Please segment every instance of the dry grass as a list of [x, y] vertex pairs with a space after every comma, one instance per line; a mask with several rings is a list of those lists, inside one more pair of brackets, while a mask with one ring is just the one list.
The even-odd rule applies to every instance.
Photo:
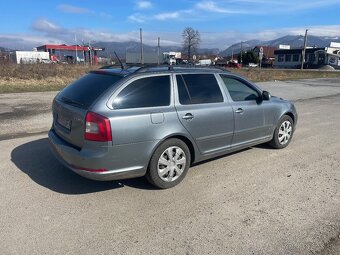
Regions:
[[14, 65], [0, 65], [0, 93], [19, 92], [42, 91], [52, 91], [59, 90], [89, 71], [99, 67], [79, 66], [71, 65], [37, 64], [18, 65], [12, 64]]
[[[34, 65], [0, 65], [0, 93], [21, 92], [46, 91], [55, 91], [61, 89], [87, 72], [99, 68], [97, 67], [66, 65], [36, 64]], [[296, 70], [287, 70], [265, 69], [260, 70], [255, 68], [253, 69], [231, 69], [230, 71], [234, 72], [246, 77], [254, 82], [274, 80], [290, 80], [310, 78], [323, 78], [340, 77], [340, 71]]]

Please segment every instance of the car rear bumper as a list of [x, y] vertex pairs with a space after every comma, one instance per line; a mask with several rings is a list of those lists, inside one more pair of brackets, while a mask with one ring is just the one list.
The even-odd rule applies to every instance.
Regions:
[[[89, 150], [78, 150], [63, 140], [51, 129], [48, 134], [51, 150], [59, 161], [74, 172], [86, 178], [94, 180], [103, 181], [126, 179], [144, 176], [146, 172], [146, 167], [142, 164], [131, 166], [122, 167], [121, 161], [119, 156], [113, 157], [117, 159], [115, 163], [111, 154], [115, 152], [107, 148], [103, 147], [93, 153], [89, 153]], [[114, 167], [115, 165], [119, 168]]]

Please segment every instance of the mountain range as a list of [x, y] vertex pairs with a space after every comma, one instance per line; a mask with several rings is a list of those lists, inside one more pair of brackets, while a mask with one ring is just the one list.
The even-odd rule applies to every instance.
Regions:
[[[293, 48], [302, 48], [304, 43], [304, 36], [299, 35], [295, 36], [291, 35], [287, 35], [276, 39], [267, 41], [253, 40], [246, 41], [242, 42], [242, 49], [246, 51], [252, 49], [256, 46], [268, 46], [277, 47], [280, 45], [289, 45]], [[340, 36], [331, 37], [321, 36], [315, 36], [311, 35], [307, 37], [307, 46], [314, 47], [325, 47], [329, 46], [331, 42], [340, 42]], [[231, 56], [232, 52], [236, 53], [236, 54], [240, 52], [241, 46], [241, 42], [234, 44], [219, 53], [219, 55], [224, 56]]]
[[[282, 44], [291, 46], [291, 48], [302, 48], [304, 41], [304, 36], [298, 35], [288, 35], [272, 40], [265, 41], [257, 40], [250, 40], [242, 42], [242, 49], [246, 51], [250, 50], [259, 45], [264, 46], [268, 46], [277, 47]], [[114, 52], [115, 50], [119, 57], [125, 58], [126, 52], [131, 52], [135, 53], [140, 52], [140, 42], [129, 41], [131, 42], [97, 42], [93, 46], [106, 48], [100, 55], [105, 56], [114, 56]], [[241, 43], [237, 43], [232, 45], [225, 50], [221, 51], [217, 48], [202, 48], [198, 49], [197, 54], [212, 55], [229, 56], [233, 53], [238, 54], [241, 48]], [[340, 42], [340, 36], [331, 37], [321, 36], [316, 36], [310, 35], [307, 39], [307, 46], [314, 47], [326, 47], [330, 45], [330, 42]], [[175, 51], [183, 51], [183, 48], [178, 46], [160, 46], [160, 52]], [[157, 52], [157, 46], [152, 46], [143, 44], [143, 52], [148, 53]]]
[[[120, 58], [125, 59], [126, 53], [127, 52], [137, 53], [140, 52], [140, 43], [135, 41], [121, 42], [101, 42], [99, 41], [93, 44], [93, 46], [98, 47], [105, 48], [105, 51], [99, 52], [99, 56], [114, 57], [114, 50]], [[293, 48], [302, 48], [304, 41], [304, 36], [298, 35], [288, 35], [272, 40], [265, 41], [257, 40], [250, 40], [242, 42], [242, 50], [249, 50], [254, 48], [254, 47], [259, 45], [264, 46], [268, 46], [277, 47], [282, 44], [289, 45]], [[202, 55], [210, 55], [229, 56], [233, 53], [236, 54], [240, 52], [241, 47], [241, 43], [239, 42], [232, 45], [225, 50], [221, 51], [217, 48], [199, 48], [196, 53]], [[317, 36], [309, 35], [307, 41], [307, 46], [326, 47], [330, 45], [330, 42], [340, 42], [340, 36], [327, 37], [325, 36]], [[182, 51], [184, 54], [183, 47], [179, 46], [160, 46], [160, 52], [177, 51]], [[145, 53], [157, 53], [157, 46], [152, 46], [144, 44], [143, 49]], [[6, 50], [0, 46], [0, 51], [4, 51]]]

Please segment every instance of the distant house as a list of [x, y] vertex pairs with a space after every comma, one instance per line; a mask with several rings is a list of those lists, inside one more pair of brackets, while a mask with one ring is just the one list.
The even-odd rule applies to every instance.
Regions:
[[228, 58], [226, 57], [222, 57], [218, 58], [215, 62], [215, 65], [220, 66], [226, 66], [228, 63]]
[[261, 48], [262, 47], [263, 49], [263, 59], [272, 60], [276, 59], [275, 58], [274, 51], [278, 48], [274, 47], [268, 46], [255, 46], [253, 50], [257, 55], [259, 55]]
[[270, 46], [265, 46], [257, 45], [259, 46], [255, 46], [253, 50], [258, 57], [262, 47], [263, 50], [263, 54], [262, 63], [263, 68], [265, 66], [272, 66], [274, 62], [275, 58], [274, 51], [278, 48]]
[[[323, 66], [328, 65], [332, 66], [337, 69], [340, 69], [340, 43], [331, 43], [330, 47], [318, 48], [306, 48], [306, 54], [304, 63], [305, 67], [310, 68], [315, 68]], [[298, 49], [281, 49], [275, 50], [275, 59], [274, 66], [278, 68], [298, 68], [301, 66], [302, 56], [302, 51], [304, 51], [300, 48]]]

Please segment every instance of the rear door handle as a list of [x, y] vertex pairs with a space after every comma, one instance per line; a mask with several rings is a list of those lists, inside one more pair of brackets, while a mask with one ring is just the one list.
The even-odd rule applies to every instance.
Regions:
[[182, 115], [182, 119], [189, 120], [193, 119], [194, 117], [194, 115], [190, 113], [186, 113], [183, 117]]
[[235, 113], [240, 113], [240, 114], [244, 112], [245, 111], [241, 108], [237, 108], [239, 109], [235, 110]]

